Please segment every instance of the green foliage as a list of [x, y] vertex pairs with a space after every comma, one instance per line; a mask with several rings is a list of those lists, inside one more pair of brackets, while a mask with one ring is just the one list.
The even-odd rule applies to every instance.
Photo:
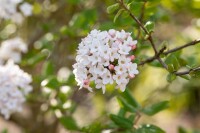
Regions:
[[165, 131], [164, 131], [160, 128], [156, 126], [148, 124], [147, 125], [143, 125], [138, 129], [137, 129], [136, 133], [165, 133]]
[[166, 80], [170, 83], [175, 80], [177, 76], [173, 73], [169, 73], [166, 78]]
[[1, 131], [1, 133], [8, 133], [8, 130], [7, 129], [3, 129], [5, 130]]
[[144, 26], [148, 31], [149, 33], [154, 32], [154, 30], [155, 24], [153, 22], [149, 21], [147, 22], [146, 23]]
[[156, 103], [154, 104], [143, 108], [142, 111], [144, 113], [151, 116], [156, 114], [161, 111], [169, 107], [169, 102], [167, 101], [161, 101], [163, 102]]
[[76, 122], [72, 117], [68, 116], [63, 116], [65, 117], [61, 117], [60, 120], [61, 123], [66, 129], [71, 130], [79, 130], [79, 128], [76, 123]]
[[119, 7], [119, 3], [115, 3], [117, 4], [114, 4], [110, 6], [107, 8], [107, 12], [110, 14], [117, 10]]
[[117, 115], [111, 114], [110, 117], [113, 122], [117, 125], [122, 128], [129, 129], [131, 129], [133, 124], [133, 122], [132, 121], [128, 119]]

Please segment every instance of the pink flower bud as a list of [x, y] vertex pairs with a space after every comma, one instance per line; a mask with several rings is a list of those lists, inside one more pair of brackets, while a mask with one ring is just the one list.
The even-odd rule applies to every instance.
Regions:
[[111, 64], [108, 66], [109, 70], [113, 71], [115, 66]]
[[136, 56], [132, 55], [128, 57], [131, 59], [132, 62], [135, 58], [135, 57]]
[[136, 45], [132, 45], [131, 48], [132, 50], [136, 49]]
[[129, 75], [129, 78], [132, 79], [136, 76], [134, 75]]
[[83, 81], [84, 85], [84, 86], [88, 86], [90, 81], [87, 79]]

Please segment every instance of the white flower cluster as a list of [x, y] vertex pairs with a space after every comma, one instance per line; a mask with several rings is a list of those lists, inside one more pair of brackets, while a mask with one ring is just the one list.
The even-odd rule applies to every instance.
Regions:
[[[30, 6], [30, 4], [26, 2], [22, 3], [22, 0], [0, 0], [0, 18], [6, 19], [10, 19], [17, 23], [21, 23], [23, 21], [23, 17], [21, 13], [17, 11], [18, 6], [19, 4], [19, 8], [21, 12], [22, 12], [25, 17], [32, 15], [32, 10], [33, 8], [31, 4]], [[21, 3], [23, 4], [20, 4]]]
[[102, 88], [103, 93], [105, 93], [106, 85], [116, 83], [118, 88], [124, 91], [128, 82], [130, 78], [134, 78], [137, 73], [138, 75], [137, 64], [132, 62], [136, 56], [130, 55], [130, 51], [135, 49], [137, 41], [132, 39], [131, 34], [124, 31], [117, 31], [113, 29], [108, 31], [104, 31], [92, 30], [91, 32], [87, 37], [83, 39], [79, 46], [77, 51], [76, 62], [73, 66], [74, 69], [73, 72], [75, 74], [75, 78], [80, 88], [86, 88], [91, 91], [93, 91], [89, 84], [93, 80], [97, 89]]
[[17, 112], [22, 110], [22, 104], [23, 104], [25, 100], [25, 96], [32, 90], [32, 87], [29, 85], [32, 80], [31, 76], [19, 68], [19, 66], [15, 65], [12, 61], [8, 61], [6, 65], [4, 65], [0, 66], [0, 113], [6, 118], [4, 119], [8, 119], [12, 113]]
[[28, 52], [27, 51], [27, 46], [23, 41], [21, 38], [17, 37], [16, 38], [10, 39], [3, 42], [2, 43], [0, 49], [0, 64], [1, 64], [10, 59], [12, 59], [15, 63], [19, 63], [21, 60], [21, 52], [24, 53]]

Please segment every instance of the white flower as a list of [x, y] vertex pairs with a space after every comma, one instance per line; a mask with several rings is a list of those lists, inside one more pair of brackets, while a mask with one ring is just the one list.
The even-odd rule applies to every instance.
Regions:
[[104, 85], [102, 79], [96, 79], [95, 82], [97, 90], [98, 89], [102, 88], [103, 94], [105, 93], [105, 83]]
[[130, 63], [131, 59], [126, 57], [126, 56], [123, 55], [119, 58], [118, 63], [119, 65], [123, 65], [126, 66]]
[[118, 52], [123, 55], [128, 55], [131, 49], [131, 47], [126, 45], [119, 45], [119, 51]]
[[129, 63], [127, 69], [128, 67], [128, 71], [130, 76], [134, 76], [134, 75], [139, 73], [139, 71], [137, 69], [137, 64], [135, 63]]
[[113, 84], [113, 79], [111, 74], [108, 69], [107, 69], [106, 73], [102, 75], [103, 83], [104, 85], [109, 84]]
[[[15, 22], [16, 23], [21, 24], [24, 19], [23, 17], [17, 9], [19, 4], [23, 1], [21, 0], [0, 0], [0, 18], [6, 19], [7, 20], [11, 20]], [[25, 3], [21, 3], [23, 4], [19, 6], [21, 7], [19, 7], [22, 12], [23, 12], [24, 16], [30, 16], [32, 14], [32, 10], [33, 6], [26, 2]]]
[[0, 61], [3, 62], [8, 60], [11, 59], [15, 62], [18, 63], [21, 61], [21, 53], [26, 53], [27, 51], [27, 45], [23, 42], [21, 38], [17, 37], [9, 40], [5, 40], [7, 41], [2, 42], [0, 49]]
[[90, 55], [88, 59], [91, 61], [92, 65], [94, 65], [98, 63], [99, 61], [100, 63], [102, 59], [100, 57], [97, 53], [94, 53], [91, 57]]
[[112, 48], [110, 54], [110, 61], [112, 62], [116, 59], [118, 59], [120, 55], [119, 54], [117, 51], [117, 48]]
[[32, 10], [33, 8], [31, 4], [30, 6], [30, 4], [26, 2], [21, 5], [19, 6], [21, 7], [19, 7], [22, 12], [25, 16], [31, 16], [32, 14]]
[[94, 73], [95, 73], [101, 76], [107, 72], [107, 69], [103, 67], [105, 66], [98, 64], [95, 70], [94, 69]]
[[127, 77], [128, 77], [128, 74], [126, 73], [122, 74], [119, 74], [113, 75], [113, 78], [119, 86], [120, 84], [124, 83], [128, 83], [128, 81], [129, 81]]
[[114, 69], [116, 73], [120, 75], [121, 74], [122, 74], [126, 73], [127, 69], [125, 65], [117, 65], [119, 66], [115, 66]]
[[137, 41], [132, 39], [131, 34], [124, 31], [117, 31], [112, 29], [107, 32], [107, 31], [92, 30], [86, 38], [82, 39], [82, 41], [79, 45], [77, 51], [76, 62], [73, 66], [74, 69], [73, 72], [75, 75], [75, 79], [80, 87], [81, 88], [85, 88], [92, 92], [89, 82], [94, 82], [97, 89], [102, 88], [103, 93], [105, 93], [107, 84], [111, 84], [116, 83], [118, 88], [124, 91], [128, 83], [130, 78], [134, 78], [138, 72], [137, 68], [137, 64], [131, 62], [135, 56], [129, 56], [130, 51], [134, 48], [135, 50]]
[[11, 61], [10, 61], [5, 65], [0, 66], [0, 113], [6, 118], [4, 119], [8, 119], [12, 113], [21, 111], [22, 110], [22, 106], [25, 101], [26, 98], [25, 97], [32, 89], [32, 88], [29, 84], [31, 83], [32, 79], [30, 75], [26, 73], [22, 70], [16, 65]]

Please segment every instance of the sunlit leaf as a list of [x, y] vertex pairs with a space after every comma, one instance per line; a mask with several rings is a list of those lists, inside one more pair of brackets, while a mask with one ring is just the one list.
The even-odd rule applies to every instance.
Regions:
[[151, 116], [156, 114], [161, 111], [169, 107], [169, 102], [167, 101], [161, 101], [163, 102], [156, 103], [152, 105], [148, 106], [144, 108], [143, 108], [142, 112], [146, 114]]

